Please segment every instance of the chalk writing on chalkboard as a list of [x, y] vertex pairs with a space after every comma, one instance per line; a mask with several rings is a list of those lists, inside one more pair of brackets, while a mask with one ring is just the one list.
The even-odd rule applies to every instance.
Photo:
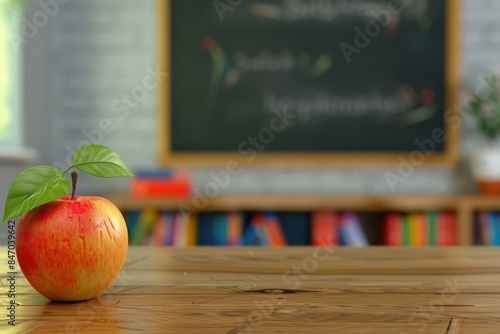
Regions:
[[[449, 39], [447, 3], [454, 0], [410, 0], [393, 1], [371, 0], [250, 0], [235, 4], [196, 0], [171, 0], [170, 45], [166, 46], [171, 58], [171, 99], [168, 103], [169, 143], [171, 152], [235, 152], [245, 135], [257, 132], [268, 123], [275, 110], [285, 110], [297, 116], [292, 127], [275, 138], [265, 149], [269, 152], [397, 152], [419, 149], [414, 140], [428, 135], [436, 128], [445, 128], [448, 70], [446, 66], [450, 55], [447, 49]], [[444, 152], [446, 143], [436, 143], [436, 152]]]

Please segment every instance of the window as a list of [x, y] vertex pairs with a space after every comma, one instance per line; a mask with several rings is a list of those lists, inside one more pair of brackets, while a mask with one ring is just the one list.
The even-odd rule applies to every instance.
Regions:
[[19, 24], [19, 8], [7, 10], [5, 4], [5, 0], [0, 0], [0, 148], [12, 148], [21, 146], [21, 113], [19, 101], [19, 91], [20, 69], [19, 67], [21, 50], [15, 48], [19, 46], [12, 43], [13, 38], [17, 32]]

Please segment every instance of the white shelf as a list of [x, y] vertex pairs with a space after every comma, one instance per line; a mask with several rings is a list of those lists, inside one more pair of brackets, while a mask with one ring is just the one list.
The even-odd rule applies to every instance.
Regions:
[[26, 147], [6, 147], [0, 146], [0, 163], [28, 163], [36, 160], [38, 156], [38, 152], [34, 149]]

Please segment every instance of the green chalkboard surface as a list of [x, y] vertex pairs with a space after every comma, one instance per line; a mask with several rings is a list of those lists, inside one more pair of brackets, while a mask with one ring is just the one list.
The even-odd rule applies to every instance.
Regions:
[[[450, 43], [450, 0], [384, 0], [223, 0], [217, 1], [195, 0], [171, 0], [168, 4], [167, 32], [170, 42], [165, 44], [170, 61], [170, 99], [166, 108], [168, 148], [170, 154], [223, 153], [243, 153], [253, 149], [270, 154], [274, 152], [295, 154], [308, 153], [383, 153], [404, 152], [421, 149], [417, 142], [431, 137], [435, 129], [447, 130], [445, 113], [451, 92]], [[448, 147], [446, 142], [435, 142], [435, 152], [445, 154]]]

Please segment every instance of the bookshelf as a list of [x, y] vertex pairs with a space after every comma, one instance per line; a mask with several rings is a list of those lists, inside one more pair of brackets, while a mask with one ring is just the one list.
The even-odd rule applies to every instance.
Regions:
[[[336, 210], [341, 211], [346, 210], [358, 212], [410, 211], [425, 210], [448, 210], [456, 212], [458, 224], [457, 241], [459, 245], [472, 245], [474, 238], [473, 226], [475, 212], [483, 210], [500, 210], [500, 197], [486, 197], [478, 195], [387, 195], [383, 196], [369, 195], [354, 196], [326, 195], [224, 195], [209, 200], [207, 204], [197, 212], [236, 211], [282, 211], [291, 212], [325, 210]], [[147, 207], [162, 210], [177, 211], [180, 205], [194, 207], [192, 198], [163, 198], [159, 197], [147, 198], [139, 198], [127, 196], [114, 196], [107, 196], [121, 211], [140, 210]]]

